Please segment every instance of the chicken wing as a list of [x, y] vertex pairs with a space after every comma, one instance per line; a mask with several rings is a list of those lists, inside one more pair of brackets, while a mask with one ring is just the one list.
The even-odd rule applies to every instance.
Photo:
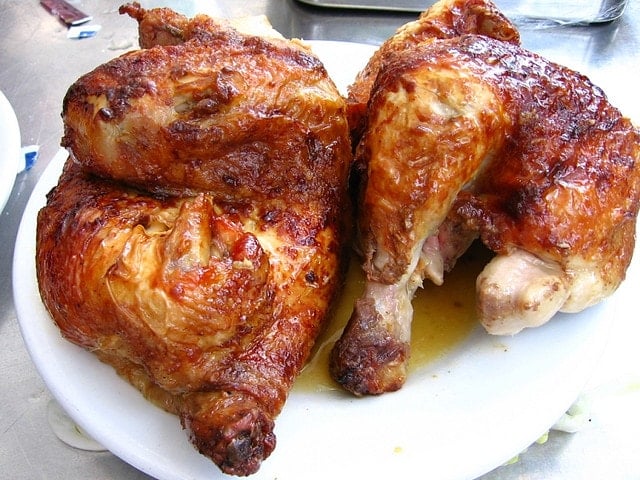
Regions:
[[465, 35], [453, 38], [424, 42], [387, 56], [374, 84], [368, 105], [367, 126], [357, 149], [357, 161], [367, 167], [359, 215], [359, 232], [367, 281], [364, 296], [357, 301], [352, 317], [332, 353], [331, 368], [334, 378], [356, 394], [380, 393], [400, 388], [405, 380], [412, 315], [411, 298], [426, 277], [441, 283], [443, 274], [477, 235], [496, 255], [477, 279], [477, 304], [479, 320], [492, 334], [513, 334], [525, 327], [543, 324], [558, 311], [577, 312], [610, 295], [623, 279], [634, 248], [636, 219], [640, 198], [640, 133], [608, 102], [603, 92], [582, 75], [541, 58], [515, 44], [477, 35]]
[[[308, 356], [341, 285], [348, 251], [347, 180], [352, 157], [345, 103], [317, 57], [299, 43], [248, 36], [201, 16], [192, 22], [166, 9], [145, 11], [134, 5], [129, 8], [152, 28], [145, 33], [161, 44], [126, 54], [81, 77], [69, 90], [63, 103], [64, 139], [71, 156], [59, 181], [38, 216], [37, 245], [37, 276], [43, 301], [65, 338], [95, 353], [161, 407], [178, 414], [194, 445], [227, 473], [245, 476], [256, 471], [275, 446], [274, 421]], [[199, 34], [178, 34], [174, 25]]]

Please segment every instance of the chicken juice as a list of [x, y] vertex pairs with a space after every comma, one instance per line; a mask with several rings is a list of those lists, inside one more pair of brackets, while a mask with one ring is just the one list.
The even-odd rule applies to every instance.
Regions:
[[[475, 309], [475, 279], [491, 257], [491, 253], [476, 241], [459, 260], [453, 270], [445, 275], [445, 280], [443, 286], [437, 286], [428, 281], [424, 282], [423, 288], [418, 289], [412, 303], [414, 311], [411, 333], [411, 350], [408, 375], [445, 355], [468, 337], [471, 332], [477, 325]], [[328, 367], [331, 349], [340, 336], [344, 327], [350, 318], [355, 300], [362, 295], [364, 287], [364, 277], [357, 258], [353, 258], [349, 267], [345, 286], [333, 315], [318, 339], [309, 361], [294, 384], [294, 390], [310, 392], [314, 391], [318, 392], [341, 389], [340, 385], [331, 378]]]

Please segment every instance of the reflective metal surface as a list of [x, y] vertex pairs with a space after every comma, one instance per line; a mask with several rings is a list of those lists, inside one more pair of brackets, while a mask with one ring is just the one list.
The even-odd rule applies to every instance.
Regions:
[[[22, 212], [30, 194], [48, 162], [59, 148], [62, 126], [60, 118], [61, 102], [67, 87], [82, 73], [136, 45], [136, 29], [134, 22], [121, 18], [116, 11], [121, 2], [110, 0], [88, 0], [72, 2], [94, 18], [93, 23], [103, 25], [95, 38], [68, 40], [66, 27], [42, 8], [37, 1], [0, 0], [0, 29], [2, 36], [0, 55], [0, 88], [14, 107], [20, 124], [23, 145], [40, 145], [40, 156], [34, 168], [18, 175], [10, 198], [0, 217], [0, 426], [0, 477], [15, 479], [140, 479], [148, 477], [107, 452], [90, 452], [72, 448], [62, 443], [53, 433], [47, 421], [47, 407], [51, 397], [32, 365], [21, 339], [12, 298], [12, 262], [15, 238]], [[640, 478], [637, 443], [640, 432], [640, 354], [637, 347], [640, 330], [634, 318], [618, 318], [614, 324], [608, 348], [586, 391], [593, 400], [591, 420], [583, 430], [574, 434], [552, 432], [547, 443], [532, 446], [515, 464], [499, 468], [485, 476], [483, 480], [512, 479], [573, 479], [596, 478], [621, 479]], [[538, 21], [527, 21], [521, 24], [522, 41], [526, 47], [583, 72], [607, 92], [612, 102], [628, 116], [640, 123], [640, 106], [636, 86], [640, 73], [640, 5], [631, 0], [622, 18], [614, 22], [588, 26], [560, 26]], [[158, 2], [178, 7], [188, 13], [203, 9], [216, 15], [235, 16], [266, 14], [276, 28], [286, 36], [379, 44], [400, 25], [415, 18], [415, 14], [313, 8], [295, 0], [195, 1]], [[630, 291], [639, 286], [626, 283], [622, 288]], [[632, 312], [632, 304], [624, 309]]]
[[[521, 17], [540, 19], [548, 19], [565, 24], [570, 23], [594, 23], [615, 20], [622, 14], [628, 0], [595, 0], [591, 1], [577, 0], [566, 0], [562, 2], [543, 0], [524, 1], [520, 0], [496, 0], [496, 3], [503, 12], [512, 18]], [[435, 2], [432, 0], [297, 0], [300, 2], [317, 7], [405, 12], [421, 12]]]

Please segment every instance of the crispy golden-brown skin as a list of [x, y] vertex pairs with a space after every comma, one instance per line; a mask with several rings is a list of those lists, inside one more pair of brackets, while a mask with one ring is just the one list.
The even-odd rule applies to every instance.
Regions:
[[[246, 36], [198, 17], [197, 23], [210, 25], [206, 38], [219, 38], [210, 44], [196, 36], [169, 46], [154, 46], [119, 57], [79, 79], [69, 90], [64, 102], [65, 144], [72, 154], [37, 220], [37, 275], [42, 298], [64, 337], [96, 354], [157, 404], [179, 415], [195, 446], [228, 473], [245, 476], [256, 471], [275, 446], [274, 421], [307, 358], [342, 282], [348, 243], [347, 179], [351, 155], [345, 103], [317, 58], [297, 44]], [[189, 26], [187, 20], [165, 9], [147, 11], [131, 5], [136, 15], [156, 21]], [[147, 30], [147, 35], [167, 44], [167, 37]]]
[[453, 38], [465, 34], [475, 34], [487, 36], [516, 44], [520, 43], [520, 34], [516, 28], [490, 0], [441, 0], [422, 13], [419, 18], [402, 26], [386, 41], [374, 53], [363, 70], [357, 76], [348, 93], [348, 108], [351, 130], [356, 144], [365, 126], [366, 118], [366, 108], [373, 85], [386, 60], [390, 55], [407, 50], [420, 43], [437, 39]]

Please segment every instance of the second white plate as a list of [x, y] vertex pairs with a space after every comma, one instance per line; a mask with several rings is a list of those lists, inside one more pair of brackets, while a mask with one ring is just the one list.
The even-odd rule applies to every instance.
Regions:
[[14, 110], [5, 95], [0, 90], [0, 173], [0, 210], [1, 214], [11, 193], [19, 169], [21, 149], [21, 139], [19, 125]]

